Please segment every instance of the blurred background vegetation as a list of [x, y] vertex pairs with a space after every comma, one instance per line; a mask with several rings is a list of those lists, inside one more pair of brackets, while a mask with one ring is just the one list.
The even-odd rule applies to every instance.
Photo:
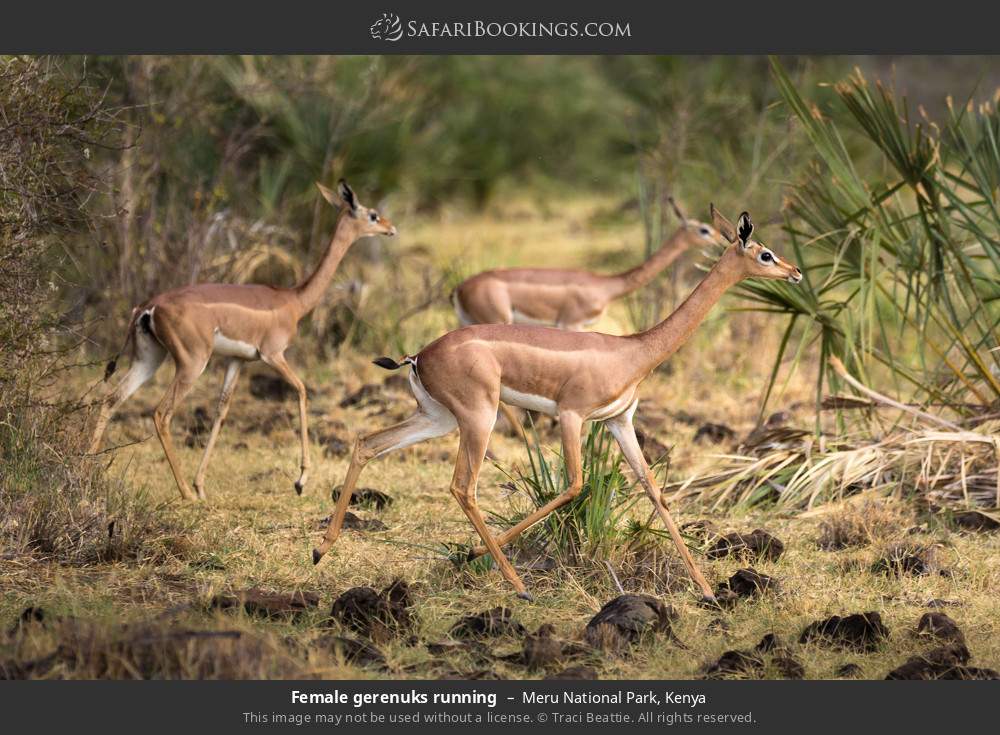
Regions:
[[[575, 196], [602, 202], [591, 223], [641, 221], [648, 253], [674, 224], [664, 198], [672, 193], [693, 216], [703, 216], [711, 200], [733, 213], [748, 208], [759, 222], [785, 227], [778, 249], [808, 265], [808, 284], [795, 292], [778, 283], [744, 288], [744, 306], [788, 314], [784, 358], [813, 348], [842, 357], [851, 371], [892, 377], [894, 388], [969, 414], [1000, 399], [992, 352], [1000, 223], [997, 213], [997, 112], [989, 102], [1000, 76], [1000, 62], [993, 58], [741, 57], [141, 57], [2, 58], [2, 155], [3, 257], [24, 264], [4, 287], [5, 339], [21, 365], [25, 349], [37, 349], [36, 319], [53, 326], [55, 343], [82, 345], [82, 358], [100, 359], [116, 345], [131, 306], [165, 288], [203, 280], [261, 281], [290, 286], [318, 258], [337, 215], [317, 198], [313, 183], [345, 176], [364, 199], [399, 221], [479, 210], [510, 210], [527, 201], [542, 211]], [[329, 302], [306, 326], [321, 355], [346, 343], [369, 352], [420, 347], [400, 334], [401, 324], [424, 308], [448, 309], [443, 298], [468, 266], [433, 261], [433, 243], [390, 256], [371, 240], [351, 252]], [[633, 329], [650, 325], [676, 303], [676, 275], [667, 275], [629, 305]], [[38, 202], [59, 203], [60, 218], [45, 215]], [[32, 120], [46, 99], [51, 122]], [[45, 175], [24, 175], [31, 155]]]
[[[711, 201], [732, 215], [748, 209], [776, 250], [801, 264], [807, 277], [799, 288], [773, 282], [745, 284], [728, 307], [768, 312], [768, 330], [784, 330], [777, 353], [764, 355], [752, 324], [742, 335], [713, 335], [710, 350], [729, 349], [736, 370], [748, 360], [773, 360], [770, 383], [737, 400], [758, 405], [761, 420], [779, 383], [804, 366], [815, 380], [816, 434], [823, 406], [838, 412], [840, 430], [860, 416], [864, 443], [879, 439], [908, 414], [889, 421], [865, 397], [846, 397], [841, 377], [827, 370], [827, 357], [839, 357], [847, 372], [897, 399], [948, 417], [948, 427], [989, 431], [1000, 411], [996, 326], [1000, 315], [1000, 117], [995, 104], [1000, 65], [998, 58], [735, 57], [139, 57], [0, 57], [0, 511], [23, 520], [3, 528], [14, 544], [86, 550], [86, 558], [128, 557], [138, 539], [164, 531], [133, 492], [79, 460], [81, 421], [65, 416], [91, 404], [92, 393], [80, 394], [80, 368], [100, 364], [118, 347], [131, 307], [163, 289], [209, 280], [293, 285], [318, 259], [338, 215], [318, 198], [313, 183], [347, 177], [364, 202], [389, 214], [404, 234], [391, 250], [367, 239], [349, 252], [330, 295], [305, 324], [295, 360], [324, 359], [345, 348], [369, 355], [413, 351], [455, 324], [446, 297], [457, 281], [483, 265], [505, 265], [509, 253], [472, 240], [453, 262], [435, 254], [435, 226], [481, 213], [504, 223], [532, 217], [535, 228], [572, 202], [587, 202], [561, 221], [583, 243], [577, 264], [608, 271], [632, 265], [676, 226], [666, 197], [673, 195], [691, 217], [705, 217]], [[770, 497], [779, 480], [789, 503], [812, 502], [818, 492], [809, 449], [794, 457], [725, 477], [749, 498]], [[699, 275], [688, 265], [673, 269], [628, 301], [628, 329], [639, 330], [664, 317]], [[616, 254], [587, 252], [586, 237], [603, 228], [636, 226], [644, 242]], [[878, 459], [870, 477], [826, 483], [838, 488], [898, 483], [897, 460]], [[990, 436], [976, 488], [991, 503], [999, 486]], [[965, 458], [954, 487], [969, 501]], [[545, 243], [532, 241], [526, 253], [545, 254]]]

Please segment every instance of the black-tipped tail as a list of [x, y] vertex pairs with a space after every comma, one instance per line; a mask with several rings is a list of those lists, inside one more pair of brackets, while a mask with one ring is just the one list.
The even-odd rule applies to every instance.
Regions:
[[388, 357], [383, 356], [373, 361], [374, 364], [384, 369], [391, 370], [396, 370], [403, 367], [403, 363], [398, 363], [394, 360]]
[[318, 549], [313, 549], [312, 554], [312, 562], [314, 566], [318, 564], [322, 558], [322, 555]]
[[115, 372], [117, 368], [117, 359], [113, 359], [107, 363], [105, 371], [103, 380], [106, 382]]

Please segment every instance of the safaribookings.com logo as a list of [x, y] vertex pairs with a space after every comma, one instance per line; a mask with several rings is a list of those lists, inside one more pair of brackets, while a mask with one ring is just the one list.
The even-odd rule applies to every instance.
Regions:
[[630, 23], [620, 21], [554, 21], [498, 22], [474, 21], [426, 22], [410, 20], [404, 24], [396, 13], [383, 13], [381, 17], [369, 27], [372, 39], [394, 42], [404, 37], [412, 38], [561, 38], [590, 37], [594, 38], [631, 37]]
[[380, 19], [370, 26], [371, 37], [376, 40], [395, 41], [399, 40], [403, 34], [402, 24], [398, 15], [391, 13], [383, 13]]

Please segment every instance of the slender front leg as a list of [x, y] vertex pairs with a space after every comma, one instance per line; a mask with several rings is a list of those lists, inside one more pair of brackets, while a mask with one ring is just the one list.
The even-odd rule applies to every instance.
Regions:
[[200, 463], [194, 481], [194, 487], [199, 499], [205, 499], [204, 480], [209, 460], [221, 429], [228, 412], [242, 365], [242, 360], [232, 359], [227, 365], [226, 371], [219, 399], [216, 416]]
[[691, 577], [701, 589], [706, 599], [715, 600], [714, 593], [695, 563], [680, 532], [662, 499], [662, 493], [655, 483], [655, 479], [643, 455], [634, 431], [632, 419], [637, 403], [624, 413], [605, 422], [617, 441], [625, 457], [667, 529]]
[[305, 386], [288, 364], [283, 354], [278, 354], [261, 358], [270, 365], [297, 391], [299, 404], [301, 445], [301, 454], [300, 475], [295, 484], [296, 493], [301, 495], [307, 481], [310, 464], [309, 453], [309, 444], [307, 424], [307, 396]]
[[[583, 421], [576, 413], [564, 412], [559, 415], [562, 438], [563, 456], [570, 484], [564, 492], [528, 515], [514, 526], [498, 536], [496, 540], [498, 546], [503, 547], [515, 539], [522, 533], [557, 509], [570, 502], [580, 494], [582, 485], [581, 434]], [[470, 560], [488, 552], [486, 546], [476, 546], [469, 553]]]

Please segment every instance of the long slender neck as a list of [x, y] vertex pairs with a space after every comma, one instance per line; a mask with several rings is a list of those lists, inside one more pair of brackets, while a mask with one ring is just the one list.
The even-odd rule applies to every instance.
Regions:
[[641, 288], [650, 282], [681, 255], [688, 248], [683, 225], [663, 242], [660, 248], [655, 252], [644, 262], [633, 268], [610, 277], [616, 297], [624, 296]]
[[731, 255], [727, 252], [677, 309], [665, 319], [650, 329], [633, 336], [642, 347], [642, 355], [643, 368], [650, 371], [667, 359], [686, 342], [726, 291], [741, 280], [741, 275], [729, 260]]
[[316, 307], [325, 292], [337, 270], [342, 259], [356, 238], [354, 230], [349, 221], [349, 215], [343, 214], [339, 220], [333, 236], [324, 255], [316, 268], [308, 278], [295, 288], [301, 307], [302, 315], [309, 313]]

